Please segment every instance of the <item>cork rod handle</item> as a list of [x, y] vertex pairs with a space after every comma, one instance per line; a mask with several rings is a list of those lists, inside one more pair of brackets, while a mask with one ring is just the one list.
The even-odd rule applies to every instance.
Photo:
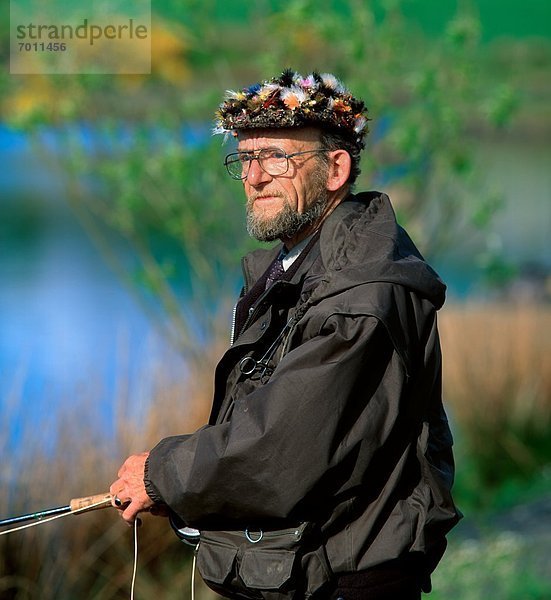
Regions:
[[72, 512], [79, 510], [78, 514], [92, 510], [105, 508], [111, 505], [112, 496], [108, 493], [99, 494], [85, 497], [71, 499], [69, 505]]

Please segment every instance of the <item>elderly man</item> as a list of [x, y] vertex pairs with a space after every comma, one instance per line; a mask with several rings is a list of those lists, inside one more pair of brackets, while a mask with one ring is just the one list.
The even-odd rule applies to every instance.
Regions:
[[248, 233], [262, 241], [281, 240], [275, 248], [254, 251], [243, 261], [245, 285], [235, 310], [232, 343], [217, 367], [210, 423], [193, 434], [165, 438], [150, 452], [128, 458], [111, 488], [125, 520], [133, 523], [138, 513], [162, 505], [177, 528], [197, 528], [197, 566], [208, 585], [229, 598], [419, 599], [422, 591], [430, 591], [430, 574], [445, 551], [445, 535], [460, 518], [449, 493], [453, 478], [452, 440], [441, 400], [441, 359], [435, 314], [444, 302], [445, 287], [396, 220], [387, 195], [378, 192], [352, 193], [367, 130], [367, 112], [362, 101], [353, 97], [333, 75], [314, 73], [305, 77], [288, 70], [278, 77], [236, 92], [228, 92], [217, 114], [216, 132], [237, 137], [237, 150], [224, 159], [229, 176], [242, 182], [247, 200]]

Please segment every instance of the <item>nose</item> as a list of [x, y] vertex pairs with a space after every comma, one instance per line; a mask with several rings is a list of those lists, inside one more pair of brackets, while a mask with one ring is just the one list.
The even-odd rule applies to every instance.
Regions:
[[250, 161], [248, 174], [247, 179], [248, 183], [253, 186], [257, 186], [272, 180], [272, 176], [262, 169], [257, 158]]

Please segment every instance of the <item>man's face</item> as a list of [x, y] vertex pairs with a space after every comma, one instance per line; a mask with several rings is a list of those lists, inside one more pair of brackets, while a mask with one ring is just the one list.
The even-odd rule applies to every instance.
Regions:
[[[255, 160], [251, 161], [248, 176], [243, 183], [247, 199], [247, 228], [250, 235], [262, 241], [281, 239], [293, 245], [314, 231], [317, 224], [322, 218], [328, 200], [327, 181], [327, 166], [315, 152], [290, 158], [288, 172], [276, 176], [266, 173]], [[279, 148], [289, 154], [320, 148], [319, 132], [313, 129], [252, 130], [239, 133], [238, 151], [255, 152], [264, 148]]]

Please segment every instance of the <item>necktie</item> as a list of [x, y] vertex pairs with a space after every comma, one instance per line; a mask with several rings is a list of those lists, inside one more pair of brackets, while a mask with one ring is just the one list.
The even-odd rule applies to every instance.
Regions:
[[277, 280], [284, 274], [284, 270], [281, 258], [279, 257], [272, 263], [266, 280], [265, 287], [266, 290]]

